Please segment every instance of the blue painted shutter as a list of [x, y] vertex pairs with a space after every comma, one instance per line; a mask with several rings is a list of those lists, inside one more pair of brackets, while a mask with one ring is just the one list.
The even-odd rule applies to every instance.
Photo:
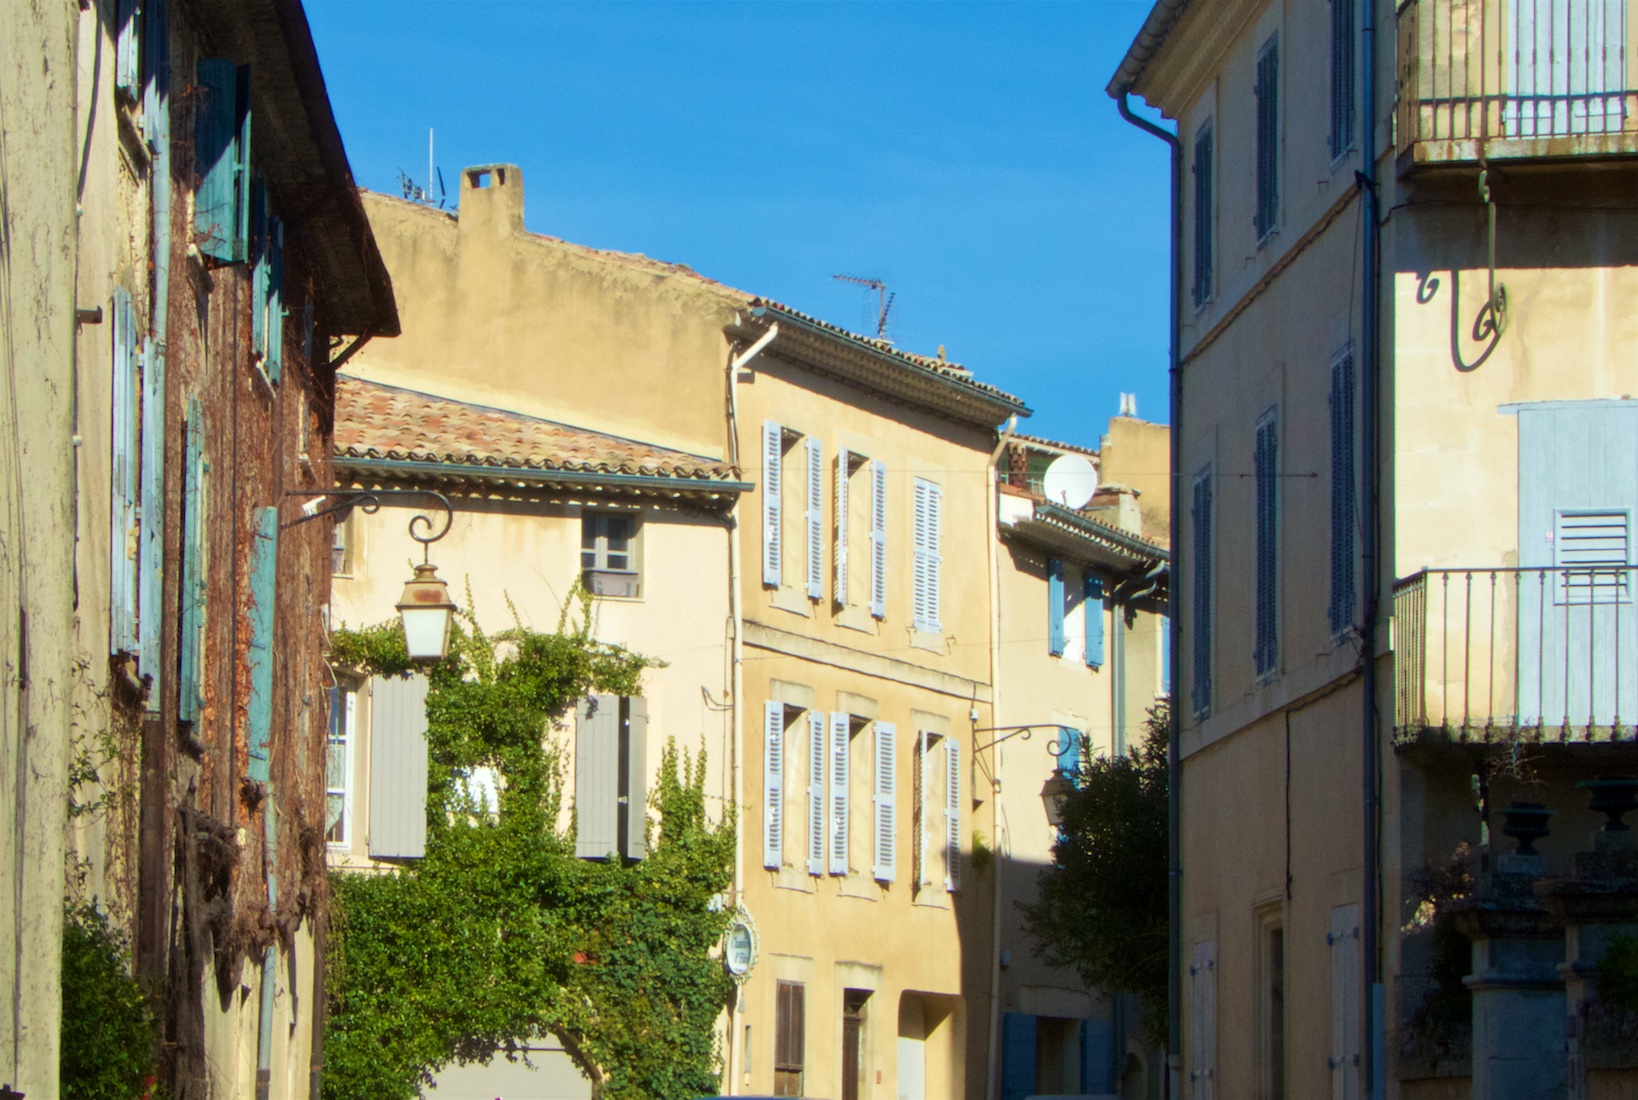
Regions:
[[1354, 363], [1349, 351], [1332, 363], [1330, 405], [1331, 443], [1331, 580], [1328, 619], [1333, 634], [1341, 633], [1353, 625], [1356, 607], [1355, 434]]
[[185, 428], [186, 438], [183, 497], [183, 539], [180, 585], [181, 621], [178, 716], [182, 722], [192, 724], [197, 720], [202, 704], [202, 676], [206, 591], [205, 522], [207, 462], [203, 454], [204, 420], [200, 403], [196, 397], [191, 399]]
[[874, 724], [875, 743], [874, 790], [873, 875], [878, 880], [891, 883], [896, 876], [896, 725], [878, 720]]
[[1080, 771], [1082, 756], [1082, 743], [1083, 731], [1065, 727], [1060, 729], [1059, 736], [1064, 742], [1064, 751], [1059, 755], [1057, 769], [1074, 783]]
[[1172, 692], [1172, 650], [1169, 619], [1169, 615], [1163, 615], [1160, 620], [1161, 628], [1160, 651], [1161, 679], [1161, 690], [1169, 698]]
[[110, 567], [110, 653], [136, 653], [138, 649], [136, 606], [137, 593], [139, 528], [137, 523], [139, 451], [138, 357], [136, 347], [136, 318], [129, 293], [122, 288], [115, 288], [112, 309], [113, 347], [111, 450]]
[[886, 551], [887, 499], [886, 465], [876, 460], [871, 465], [871, 564], [870, 613], [877, 618], [885, 618], [887, 556]]
[[823, 595], [823, 523], [822, 516], [823, 494], [823, 473], [822, 442], [814, 436], [808, 436], [805, 446], [807, 462], [805, 489], [806, 581], [806, 595], [813, 600], [821, 600]]
[[151, 712], [159, 711], [162, 696], [161, 655], [162, 650], [164, 559], [166, 386], [164, 357], [153, 338], [145, 338], [142, 365], [139, 527], [137, 549], [137, 592], [139, 668], [150, 681], [146, 707]]
[[1214, 134], [1212, 122], [1203, 124], [1195, 137], [1193, 162], [1194, 184], [1194, 259], [1193, 304], [1198, 308], [1211, 298], [1213, 288]]
[[1210, 710], [1212, 696], [1213, 574], [1213, 502], [1212, 471], [1208, 464], [1195, 479], [1193, 489], [1192, 521], [1193, 525], [1192, 623], [1185, 623], [1192, 634], [1193, 647], [1192, 688], [1192, 709], [1198, 717]]
[[265, 360], [267, 348], [267, 304], [269, 297], [270, 276], [269, 217], [265, 180], [258, 175], [252, 178], [250, 193], [250, 261], [252, 274], [250, 303], [251, 321], [252, 355], [258, 361]]
[[116, 11], [115, 89], [134, 99], [140, 92], [143, 68], [141, 54], [142, 5], [139, 0], [117, 0]]
[[1331, 68], [1330, 151], [1333, 159], [1339, 158], [1354, 145], [1355, 109], [1354, 96], [1355, 48], [1354, 0], [1331, 0]]
[[274, 684], [274, 641], [276, 614], [276, 575], [278, 532], [278, 511], [275, 506], [259, 510], [249, 565], [252, 603], [249, 609], [250, 639], [248, 653], [250, 692], [248, 704], [248, 743], [251, 779], [263, 783], [268, 782], [270, 773], [272, 715]]
[[1036, 1019], [1032, 1014], [1004, 1013], [1002, 1022], [1001, 1081], [1001, 1100], [1024, 1100], [1035, 1092], [1036, 1080]]
[[1278, 652], [1278, 487], [1277, 418], [1271, 409], [1259, 422], [1256, 429], [1254, 462], [1256, 485], [1256, 556], [1255, 665], [1258, 676], [1268, 676], [1276, 670]]
[[282, 220], [270, 215], [268, 219], [268, 282], [266, 300], [266, 323], [267, 337], [265, 366], [270, 382], [278, 384], [282, 377], [285, 309], [283, 280], [284, 276], [284, 228]]
[[783, 794], [785, 717], [783, 702], [769, 701], [764, 704], [764, 794], [763, 867], [777, 871], [782, 866], [783, 846]]
[[827, 751], [827, 729], [826, 716], [823, 712], [810, 710], [807, 715], [808, 739], [808, 871], [810, 875], [823, 875], [826, 869], [827, 843], [827, 792], [825, 778]]
[[1105, 631], [1104, 614], [1104, 588], [1102, 579], [1089, 573], [1084, 578], [1083, 612], [1085, 619], [1085, 663], [1092, 668], [1100, 668], [1104, 662]]
[[1278, 35], [1268, 40], [1260, 51], [1256, 65], [1255, 87], [1256, 107], [1256, 205], [1255, 225], [1257, 238], [1261, 241], [1273, 231], [1278, 221], [1279, 123]]
[[1113, 1034], [1109, 1021], [1097, 1019], [1083, 1019], [1080, 1029], [1080, 1049], [1081, 1055], [1080, 1092], [1084, 1094], [1108, 1094], [1116, 1092]]
[[243, 262], [247, 257], [246, 239], [248, 235], [250, 136], [248, 68], [223, 59], [204, 59], [198, 63], [195, 134], [195, 174], [199, 181], [195, 204], [195, 229], [201, 254], [224, 263]]
[[1065, 597], [1063, 561], [1052, 557], [1047, 563], [1049, 630], [1049, 653], [1054, 656], [1061, 656], [1065, 650]]
[[850, 837], [849, 828], [850, 800], [849, 796], [850, 764], [851, 716], [844, 712], [834, 712], [829, 715], [830, 761], [829, 873], [833, 875], [847, 875]]
[[783, 435], [781, 425], [772, 421], [765, 421], [762, 431], [763, 472], [762, 487], [762, 540], [763, 556], [762, 581], [764, 585], [777, 588], [781, 585], [782, 565], [782, 477]]

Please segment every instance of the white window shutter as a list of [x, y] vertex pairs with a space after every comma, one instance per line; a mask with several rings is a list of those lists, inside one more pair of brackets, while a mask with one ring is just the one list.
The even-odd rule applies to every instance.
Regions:
[[835, 578], [834, 589], [834, 600], [837, 605], [846, 607], [848, 600], [848, 520], [849, 516], [848, 475], [850, 453], [846, 447], [840, 449], [836, 459], [835, 508], [836, 512], [835, 529], [836, 533], [834, 557]]
[[851, 719], [849, 713], [837, 712], [829, 715], [831, 768], [830, 775], [830, 838], [829, 871], [831, 875], [846, 875], [848, 871], [849, 843], [849, 804]]
[[871, 465], [871, 526], [870, 613], [877, 618], [885, 618], [887, 557], [886, 553], [887, 495], [886, 465], [876, 460]]
[[873, 873], [875, 878], [884, 882], [893, 882], [896, 876], [896, 727], [891, 723], [876, 721], [874, 725], [875, 734], [874, 793], [874, 829], [873, 834], [874, 864]]
[[941, 491], [938, 484], [917, 478], [914, 487], [914, 628], [927, 634], [941, 632], [940, 611], [940, 555]]
[[1359, 908], [1356, 903], [1332, 908], [1330, 929], [1327, 940], [1331, 956], [1331, 1001], [1332, 1033], [1331, 1056], [1329, 1060], [1332, 1100], [1358, 1100], [1360, 1093], [1360, 975]]
[[806, 473], [806, 593], [811, 600], [821, 600], [823, 595], [823, 508], [822, 445], [819, 439], [811, 436], [806, 441], [807, 468]]
[[1211, 942], [1195, 944], [1188, 976], [1190, 995], [1191, 1023], [1189, 1079], [1191, 1100], [1215, 1100], [1215, 944]]
[[825, 874], [826, 861], [826, 815], [827, 795], [825, 781], [825, 766], [827, 755], [827, 733], [825, 715], [817, 711], [809, 711], [807, 717], [809, 738], [808, 812], [808, 873], [816, 876]]
[[945, 737], [946, 768], [946, 890], [954, 892], [960, 889], [961, 851], [961, 785], [960, 746], [954, 737]]
[[781, 507], [782, 483], [783, 430], [777, 422], [764, 421], [762, 439], [763, 460], [762, 505], [763, 584], [777, 588], [781, 583], [782, 561], [782, 516]]
[[765, 702], [764, 789], [764, 849], [763, 853], [764, 867], [777, 870], [782, 866], [783, 839], [784, 704], [776, 701]]

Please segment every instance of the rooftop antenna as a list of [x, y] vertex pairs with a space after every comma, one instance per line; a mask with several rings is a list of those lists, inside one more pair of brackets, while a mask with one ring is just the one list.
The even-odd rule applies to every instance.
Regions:
[[876, 291], [878, 295], [878, 313], [876, 325], [877, 329], [876, 334], [877, 338], [886, 340], [887, 320], [895, 295], [888, 292], [885, 284], [879, 279], [838, 274], [833, 275], [833, 279], [861, 285]]
[[441, 171], [435, 167], [434, 156], [434, 130], [429, 127], [428, 154], [428, 170], [424, 184], [418, 184], [400, 167], [399, 172], [399, 181], [403, 197], [409, 201], [431, 205], [434, 201], [431, 190], [435, 178], [439, 188], [438, 205], [440, 209], [444, 206], [446, 193], [443, 182]]

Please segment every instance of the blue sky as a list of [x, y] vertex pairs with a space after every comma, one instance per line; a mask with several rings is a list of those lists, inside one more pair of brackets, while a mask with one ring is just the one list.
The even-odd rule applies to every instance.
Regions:
[[1017, 394], [1037, 411], [1021, 430], [1093, 444], [1123, 391], [1135, 392], [1144, 418], [1166, 420], [1167, 159], [1164, 144], [1122, 122], [1103, 88], [1150, 7], [1149, 0], [960, 3], [551, 3], [511, 0], [308, 0], [307, 11], [355, 175], [361, 186], [394, 193], [400, 167], [418, 180], [426, 175], [428, 128], [436, 131], [436, 161], [452, 194], [463, 165], [516, 162], [525, 172], [527, 228], [591, 246], [645, 253], [859, 331], [874, 330], [874, 294], [831, 278], [839, 273], [883, 279], [895, 296], [888, 332], [905, 349], [932, 354], [940, 344], [981, 378]]

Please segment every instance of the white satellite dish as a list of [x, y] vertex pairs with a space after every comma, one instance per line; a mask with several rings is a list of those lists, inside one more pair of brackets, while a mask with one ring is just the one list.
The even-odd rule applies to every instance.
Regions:
[[1074, 509], [1083, 508], [1092, 498], [1098, 487], [1098, 473], [1092, 462], [1083, 455], [1072, 453], [1057, 457], [1045, 470], [1042, 480], [1043, 493], [1050, 502]]

